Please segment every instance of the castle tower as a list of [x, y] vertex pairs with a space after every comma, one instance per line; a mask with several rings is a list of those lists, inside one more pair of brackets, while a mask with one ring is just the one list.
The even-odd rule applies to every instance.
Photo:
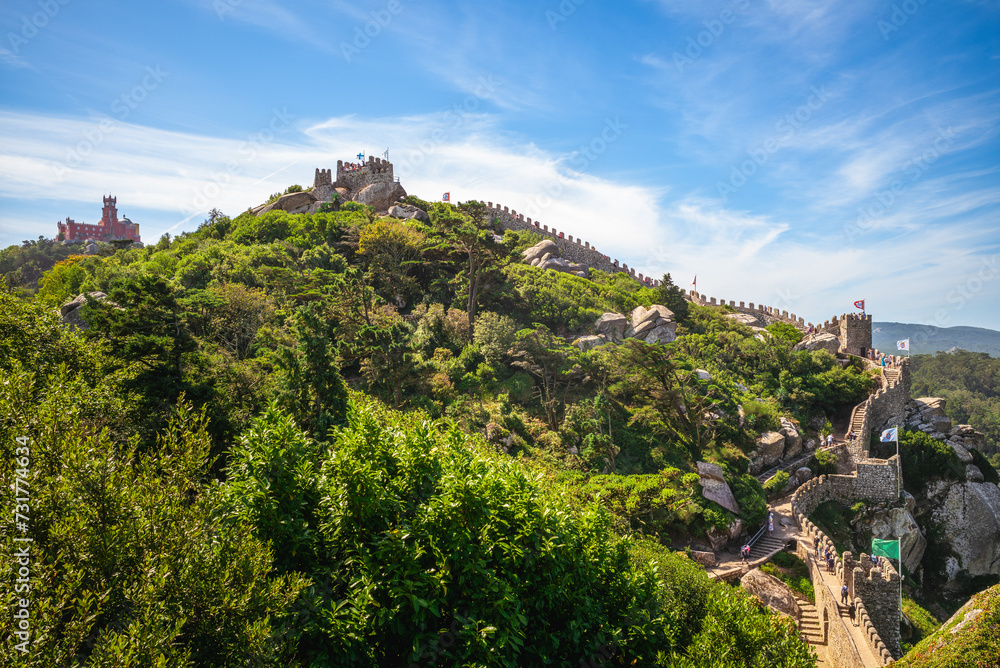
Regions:
[[103, 233], [112, 238], [118, 236], [116, 229], [118, 222], [116, 203], [116, 197], [108, 196], [103, 196], [103, 202], [102, 217], [100, 225], [103, 229]]
[[869, 313], [865, 315], [857, 314], [847, 314], [840, 317], [839, 339], [841, 351], [853, 355], [864, 356], [872, 344], [872, 317]]

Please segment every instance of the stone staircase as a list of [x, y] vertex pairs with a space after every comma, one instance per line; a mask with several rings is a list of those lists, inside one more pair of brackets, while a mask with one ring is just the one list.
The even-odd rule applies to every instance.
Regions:
[[771, 556], [775, 553], [784, 549], [788, 539], [781, 539], [774, 536], [763, 535], [751, 548], [750, 557], [751, 562]]
[[798, 625], [800, 635], [805, 642], [812, 646], [825, 645], [823, 630], [820, 625], [819, 613], [815, 605], [803, 598], [796, 596], [796, 600], [802, 613]]

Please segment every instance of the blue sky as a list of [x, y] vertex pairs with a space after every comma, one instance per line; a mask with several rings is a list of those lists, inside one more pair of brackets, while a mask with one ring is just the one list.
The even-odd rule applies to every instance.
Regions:
[[196, 228], [212, 206], [233, 216], [293, 183], [311, 184], [314, 170], [361, 152], [388, 154], [408, 192], [423, 197], [496, 201], [581, 238], [649, 275], [670, 272], [686, 288], [695, 274], [705, 295], [775, 305], [816, 321], [850, 310], [861, 297], [876, 320], [1000, 328], [1000, 3], [959, 0], [735, 2], [553, 0], [511, 1], [376, 0], [371, 2], [240, 0], [164, 0], [153, 3], [70, 0], [6, 1], [0, 16], [0, 247], [56, 232], [56, 220], [98, 221], [103, 193], [116, 194], [120, 212], [139, 224], [144, 241]]

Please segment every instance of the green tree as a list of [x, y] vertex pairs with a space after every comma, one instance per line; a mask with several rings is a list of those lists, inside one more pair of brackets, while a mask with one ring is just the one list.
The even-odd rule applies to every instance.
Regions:
[[562, 411], [571, 392], [578, 388], [585, 378], [582, 368], [579, 363], [579, 350], [553, 334], [544, 325], [537, 325], [532, 329], [525, 329], [516, 333], [513, 349], [514, 366], [522, 369], [536, 379], [535, 394], [541, 405], [550, 429], [557, 430], [561, 421]]
[[486, 213], [485, 206], [480, 202], [467, 202], [457, 210], [443, 203], [436, 203], [432, 209], [432, 219], [442, 232], [444, 238], [438, 247], [447, 247], [464, 257], [465, 268], [461, 275], [466, 285], [466, 311], [468, 318], [468, 339], [474, 340], [475, 319], [480, 297], [480, 291], [488, 274], [493, 270], [501, 267], [509, 260], [513, 243], [498, 242], [491, 231], [482, 228]]
[[674, 284], [670, 273], [665, 273], [660, 284], [657, 288], [659, 303], [665, 306], [674, 313], [675, 321], [679, 323], [687, 323], [689, 315], [689, 303], [685, 297], [684, 290]]
[[292, 316], [290, 327], [291, 341], [279, 346], [273, 353], [278, 369], [277, 384], [280, 403], [315, 437], [324, 440], [330, 428], [343, 423], [346, 418], [347, 404], [347, 389], [338, 369], [338, 327], [336, 321], [330, 317], [323, 302], [312, 302], [299, 307]]

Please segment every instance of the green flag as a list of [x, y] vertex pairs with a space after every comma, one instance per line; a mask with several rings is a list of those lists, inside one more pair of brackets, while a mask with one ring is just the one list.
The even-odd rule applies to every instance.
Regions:
[[899, 551], [899, 542], [896, 540], [889, 540], [873, 539], [872, 544], [872, 556], [881, 556], [898, 560], [900, 558]]

